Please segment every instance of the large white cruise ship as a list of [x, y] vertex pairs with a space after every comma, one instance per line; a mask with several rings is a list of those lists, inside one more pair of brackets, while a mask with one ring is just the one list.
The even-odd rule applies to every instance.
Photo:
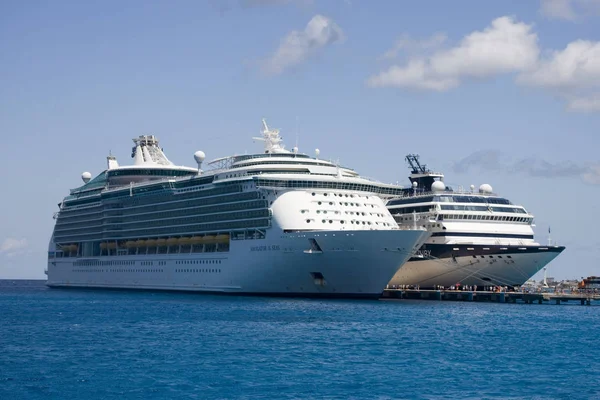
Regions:
[[433, 234], [413, 257], [395, 275], [389, 285], [417, 285], [422, 288], [445, 287], [465, 285], [482, 287], [491, 286], [516, 286], [521, 285], [561, 253], [566, 247], [553, 245], [541, 245], [534, 240], [533, 223], [534, 217], [525, 208], [495, 194], [489, 184], [480, 185], [478, 193], [473, 185], [467, 190], [454, 190], [443, 183], [443, 173], [432, 172], [419, 162], [419, 155], [408, 155], [406, 159], [411, 169], [410, 179], [412, 187], [405, 190], [401, 197], [387, 201], [387, 207], [401, 227], [425, 227]]
[[398, 187], [362, 178], [355, 171], [318, 158], [298, 153], [297, 148], [288, 151], [284, 147], [278, 130], [270, 130], [264, 121], [261, 139], [265, 144], [264, 153], [226, 157], [211, 161], [209, 171], [201, 171], [205, 153], [198, 151], [194, 156], [199, 168], [178, 167], [167, 159], [155, 136], [135, 137], [132, 151], [133, 165], [120, 166], [114, 156], [109, 156], [107, 169], [93, 179], [89, 173], [83, 173], [84, 185], [75, 189], [60, 203], [53, 234], [49, 246], [47, 284], [52, 287], [128, 288], [288, 296], [363, 297], [377, 298], [395, 273], [424, 242], [430, 235], [424, 228], [399, 228], [380, 197], [397, 195], [402, 191]]

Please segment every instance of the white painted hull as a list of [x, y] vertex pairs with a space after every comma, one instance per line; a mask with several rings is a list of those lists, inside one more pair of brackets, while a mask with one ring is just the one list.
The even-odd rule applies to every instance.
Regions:
[[[48, 287], [108, 288], [167, 290], [289, 296], [326, 297], [379, 297], [389, 280], [410, 257], [413, 249], [420, 247], [430, 234], [425, 231], [395, 230], [364, 230], [360, 231], [332, 231], [285, 233], [270, 232], [265, 240], [232, 240], [229, 252], [113, 256], [86, 258], [58, 258], [50, 260], [48, 267]], [[310, 252], [309, 238], [315, 238], [323, 252]], [[315, 279], [315, 273], [320, 273], [325, 280]]]
[[503, 252], [501, 258], [496, 254], [491, 257], [487, 255], [481, 256], [466, 255], [431, 259], [410, 260], [398, 271], [388, 285], [418, 285], [422, 288], [434, 287], [438, 285], [448, 287], [460, 283], [461, 285], [494, 286], [498, 285], [507, 286], [521, 285], [559, 255], [563, 248], [550, 249], [546, 251], [521, 251]]

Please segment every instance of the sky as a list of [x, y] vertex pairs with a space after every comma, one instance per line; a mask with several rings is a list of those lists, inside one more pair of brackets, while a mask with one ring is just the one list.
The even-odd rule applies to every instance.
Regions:
[[536, 240], [546, 244], [550, 226], [553, 241], [568, 248], [548, 266], [548, 275], [561, 279], [600, 275], [600, 244], [594, 223], [599, 212], [600, 178], [600, 0], [410, 1], [308, 0], [104, 1], [0, 1], [0, 133], [4, 190], [0, 200], [0, 278], [45, 279], [47, 248], [58, 204], [71, 188], [80, 186], [84, 170], [96, 175], [106, 168], [106, 155], [114, 154], [122, 165], [130, 164], [131, 139], [142, 134], [157, 134], [168, 157], [177, 165], [195, 166], [193, 152], [203, 150], [209, 159], [262, 150], [251, 138], [259, 133], [261, 117], [280, 130], [288, 148], [297, 144], [301, 152], [313, 155], [318, 147], [322, 158], [335, 160], [379, 181], [408, 184], [405, 154], [418, 153], [429, 167], [445, 173], [445, 182], [453, 186], [489, 183], [497, 193], [523, 206], [535, 216]]

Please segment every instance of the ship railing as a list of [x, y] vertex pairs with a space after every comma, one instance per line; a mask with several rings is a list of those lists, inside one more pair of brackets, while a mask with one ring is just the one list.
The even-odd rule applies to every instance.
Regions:
[[465, 190], [460, 189], [456, 190], [455, 189], [443, 191], [430, 191], [432, 190], [425, 191], [417, 190], [417, 193], [416, 193], [408, 188], [404, 188], [406, 192], [395, 197], [399, 198], [418, 197], [423, 197], [435, 195], [441, 195], [448, 194], [480, 196], [498, 197], [498, 194], [493, 192], [487, 193], [481, 193], [477, 191]]
[[427, 229], [423, 226], [414, 226], [411, 222], [410, 224], [404, 225], [402, 225], [398, 224], [397, 227], [398, 230], [412, 230], [427, 231]]

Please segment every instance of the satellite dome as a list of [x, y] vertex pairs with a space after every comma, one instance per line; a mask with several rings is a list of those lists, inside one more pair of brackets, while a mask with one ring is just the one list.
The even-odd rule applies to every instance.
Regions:
[[488, 184], [482, 184], [479, 188], [479, 192], [485, 194], [491, 194], [493, 191], [492, 186]]
[[292, 148], [294, 154], [298, 153], [298, 147], [296, 146], [294, 148], [293, 146], [293, 150]]
[[315, 154], [317, 158], [320, 154], [320, 151], [317, 147], [317, 149], [315, 149]]
[[200, 164], [201, 163], [205, 160], [205, 153], [201, 151], [196, 151], [194, 154], [194, 158], [196, 162]]
[[475, 187], [475, 185], [471, 184], [470, 187], [471, 191], [474, 191]]
[[431, 189], [434, 192], [439, 192], [444, 191], [446, 187], [444, 183], [440, 181], [436, 181], [432, 184]]
[[418, 185], [419, 184], [415, 181], [413, 181], [412, 186], [414, 188], [416, 188]]
[[88, 183], [91, 179], [92, 176], [90, 172], [83, 172], [81, 176], [81, 180], [82, 179], [84, 183]]

